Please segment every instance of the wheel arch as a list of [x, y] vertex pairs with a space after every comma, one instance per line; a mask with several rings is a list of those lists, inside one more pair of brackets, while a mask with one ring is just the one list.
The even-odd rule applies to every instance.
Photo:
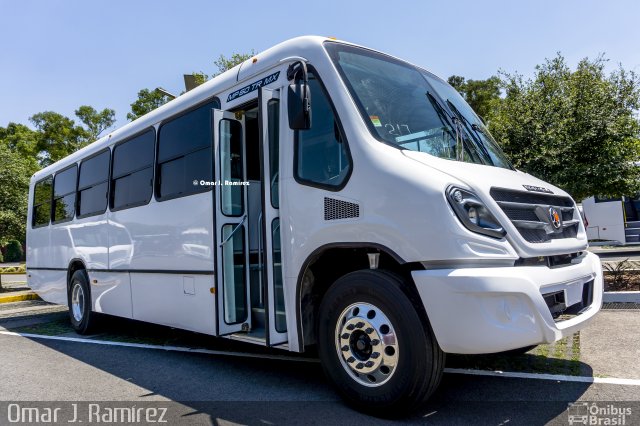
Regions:
[[340, 277], [348, 273], [364, 269], [370, 269], [367, 254], [376, 253], [380, 255], [378, 269], [390, 271], [403, 276], [410, 285], [405, 291], [411, 295], [417, 295], [417, 291], [411, 277], [411, 271], [424, 268], [420, 262], [408, 262], [391, 249], [381, 244], [368, 242], [344, 242], [327, 244], [319, 247], [307, 256], [300, 269], [296, 283], [296, 300], [295, 311], [298, 345], [299, 351], [304, 351], [304, 347], [316, 343], [316, 316], [322, 298], [330, 286]]
[[67, 290], [69, 290], [70, 285], [73, 274], [79, 270], [84, 270], [86, 274], [87, 269], [85, 264], [83, 260], [78, 258], [73, 258], [69, 263], [69, 265], [67, 269]]

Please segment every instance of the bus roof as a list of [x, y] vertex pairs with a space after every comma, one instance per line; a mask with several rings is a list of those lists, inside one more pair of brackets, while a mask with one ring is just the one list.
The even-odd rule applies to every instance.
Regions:
[[[257, 54], [253, 57], [223, 73], [141, 117], [116, 129], [103, 137], [62, 159], [40, 170], [33, 175], [31, 180], [36, 181], [56, 171], [74, 163], [117, 142], [134, 135], [192, 106], [204, 101], [225, 90], [276, 64], [281, 59], [294, 56], [303, 56], [311, 51], [320, 49], [324, 41], [334, 39], [318, 36], [302, 36], [285, 41]], [[257, 62], [253, 63], [253, 58], [258, 58]]]

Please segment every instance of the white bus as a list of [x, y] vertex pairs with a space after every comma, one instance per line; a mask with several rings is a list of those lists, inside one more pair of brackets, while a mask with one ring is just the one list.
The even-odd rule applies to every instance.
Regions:
[[621, 245], [640, 244], [640, 198], [636, 197], [623, 197], [613, 198], [593, 196], [582, 201], [583, 210], [587, 223], [586, 231], [589, 240], [600, 240], [613, 241]]
[[367, 48], [322, 37], [300, 37], [275, 46], [32, 176], [30, 184], [27, 265], [29, 285], [46, 301], [69, 306], [71, 324], [80, 333], [88, 333], [98, 314], [109, 314], [297, 352], [316, 345], [324, 370], [341, 395], [358, 408], [381, 414], [414, 408], [431, 395], [441, 379], [446, 353], [480, 354], [522, 349], [563, 338], [585, 326], [601, 308], [602, 276], [599, 259], [586, 251], [586, 233], [573, 200], [560, 189], [513, 168], [476, 115], [451, 86], [425, 69]]

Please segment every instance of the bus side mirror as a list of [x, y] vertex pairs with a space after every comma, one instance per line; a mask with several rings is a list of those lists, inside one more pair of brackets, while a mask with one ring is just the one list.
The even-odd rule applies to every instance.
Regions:
[[301, 82], [295, 82], [288, 86], [288, 111], [289, 125], [292, 130], [306, 130], [311, 128], [311, 101], [309, 88], [308, 84]]

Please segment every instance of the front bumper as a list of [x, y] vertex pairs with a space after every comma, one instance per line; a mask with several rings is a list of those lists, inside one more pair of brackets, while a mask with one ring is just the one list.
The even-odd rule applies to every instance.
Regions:
[[[570, 335], [587, 325], [602, 306], [603, 281], [601, 265], [598, 257], [587, 251], [579, 263], [553, 268], [542, 266], [442, 269], [413, 271], [412, 275], [438, 342], [443, 351], [451, 353], [475, 354], [499, 352], [534, 345], [553, 342]], [[592, 282], [592, 291], [588, 306], [581, 308], [581, 313], [565, 320], [555, 321], [543, 294], [561, 294], [568, 308], [575, 307], [584, 300], [583, 291]]]

